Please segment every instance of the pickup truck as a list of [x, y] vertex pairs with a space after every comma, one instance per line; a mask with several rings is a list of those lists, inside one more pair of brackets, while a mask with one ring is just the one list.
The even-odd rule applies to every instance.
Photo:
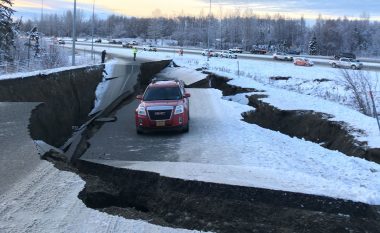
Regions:
[[363, 63], [362, 63], [355, 59], [349, 58], [341, 58], [338, 60], [333, 60], [329, 61], [329, 64], [334, 68], [338, 68], [336, 67], [343, 68], [349, 68], [354, 69], [354, 70], [363, 68]]

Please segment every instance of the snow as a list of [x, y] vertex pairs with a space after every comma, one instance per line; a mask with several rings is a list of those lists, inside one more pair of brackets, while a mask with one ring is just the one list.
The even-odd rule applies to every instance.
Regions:
[[199, 232], [181, 229], [176, 229], [158, 226], [139, 220], [130, 220], [117, 216], [110, 215], [86, 207], [81, 200], [78, 199], [77, 195], [84, 187], [85, 182], [78, 177], [75, 173], [60, 171], [47, 162], [43, 161], [32, 173], [3, 196], [0, 196], [0, 232], [35, 233], [66, 232], [87, 233], [118, 232], [122, 233], [126, 232], [137, 233], [182, 233]]
[[[345, 90], [341, 80], [341, 70], [327, 67], [295, 67], [292, 63], [282, 62], [254, 61], [240, 61], [216, 58], [212, 58], [208, 63], [209, 71], [231, 79], [230, 84], [238, 86], [261, 90], [269, 97], [261, 99], [265, 102], [281, 110], [309, 110], [334, 115], [328, 120], [335, 121], [342, 121], [346, 123], [349, 129], [359, 142], [368, 142], [369, 148], [380, 148], [380, 134], [376, 119], [367, 116], [347, 106], [338, 103], [347, 101], [347, 90]], [[174, 60], [177, 65], [196, 68], [202, 64], [201, 59], [177, 57]], [[378, 77], [378, 72], [369, 71], [367, 74], [374, 86], [380, 81]], [[273, 81], [269, 78], [277, 76], [284, 77], [292, 77], [287, 81]], [[321, 96], [325, 97], [326, 92], [333, 97], [328, 100], [318, 97]], [[315, 81], [317, 79], [330, 79], [330, 82], [324, 82], [320, 83]], [[238, 63], [241, 72], [237, 75]], [[330, 101], [331, 99], [336, 101], [337, 102]], [[358, 133], [360, 131], [365, 133]]]
[[189, 68], [184, 67], [180, 69], [164, 69], [161, 73], [160, 71], [159, 75], [162, 76], [169, 78], [175, 78], [180, 79], [184, 81], [186, 85], [189, 85], [193, 83], [197, 82], [206, 78], [208, 76], [207, 75]]
[[0, 75], [0, 80], [11, 79], [22, 78], [26, 78], [33, 77], [39, 75], [48, 75], [54, 73], [61, 72], [69, 70], [77, 69], [81, 68], [88, 67], [88, 65], [82, 65], [78, 66], [73, 66], [63, 67], [51, 69], [34, 71], [30, 72], [22, 72], [14, 73], [10, 74]]
[[103, 95], [105, 95], [107, 91], [109, 86], [109, 82], [105, 80], [108, 78], [110, 78], [113, 72], [114, 65], [118, 63], [118, 61], [114, 59], [112, 60], [110, 60], [105, 63], [105, 73], [103, 76], [102, 82], [98, 84], [98, 85], [95, 92], [96, 97], [93, 109], [92, 110], [89, 114], [90, 115], [91, 115], [97, 112], [99, 107], [101, 104], [103, 97]]

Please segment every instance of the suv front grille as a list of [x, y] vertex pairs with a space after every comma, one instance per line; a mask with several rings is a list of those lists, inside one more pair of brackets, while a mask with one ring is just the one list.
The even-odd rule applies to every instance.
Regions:
[[148, 110], [148, 113], [151, 120], [169, 120], [171, 117], [172, 110]]

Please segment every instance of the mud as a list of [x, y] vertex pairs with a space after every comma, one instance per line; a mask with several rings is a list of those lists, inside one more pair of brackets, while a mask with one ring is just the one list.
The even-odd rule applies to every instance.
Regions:
[[[254, 94], [247, 97], [249, 101], [249, 105], [256, 109], [242, 114], [245, 121], [252, 124], [256, 124], [264, 128], [280, 132], [289, 136], [294, 137], [302, 138], [319, 144], [327, 149], [339, 151], [349, 156], [354, 156], [378, 163], [380, 163], [380, 148], [368, 148], [367, 144], [356, 140], [351, 133], [363, 133], [358, 130], [353, 129], [343, 122], [331, 121], [332, 116], [326, 114], [310, 111], [287, 111], [278, 109], [260, 100], [268, 96], [263, 95], [261, 91], [250, 88], [242, 88], [228, 84], [229, 79], [209, 73], [207, 78], [191, 85], [188, 87], [203, 88], [215, 88], [221, 90], [224, 96], [236, 95], [240, 93], [257, 92], [261, 94]], [[283, 80], [288, 77], [273, 77], [277, 80]], [[315, 80], [321, 82], [329, 80]]]

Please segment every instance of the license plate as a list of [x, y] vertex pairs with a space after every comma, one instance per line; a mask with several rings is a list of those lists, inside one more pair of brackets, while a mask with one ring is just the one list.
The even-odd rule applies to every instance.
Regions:
[[165, 121], [156, 121], [156, 126], [159, 127], [165, 126]]

